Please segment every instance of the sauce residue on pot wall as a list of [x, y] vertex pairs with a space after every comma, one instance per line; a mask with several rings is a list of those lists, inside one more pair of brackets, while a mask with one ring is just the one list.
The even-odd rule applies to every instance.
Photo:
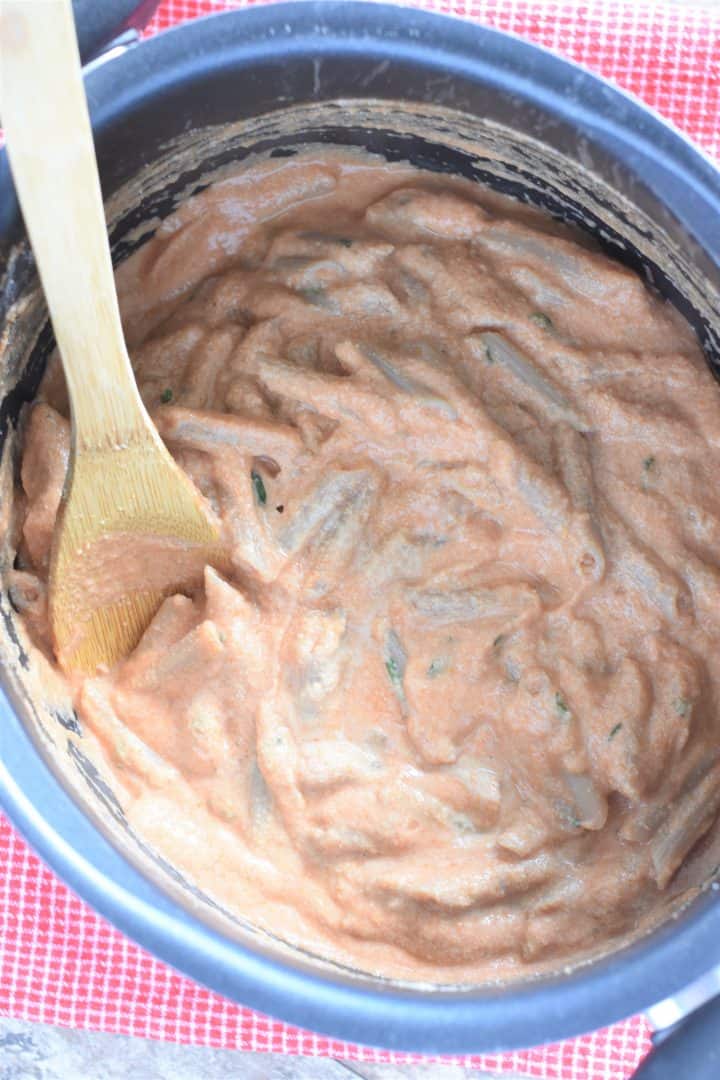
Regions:
[[[480, 195], [471, 185], [361, 158], [326, 153], [255, 165], [187, 202], [117, 274], [125, 327], [142, 393], [165, 442], [222, 520], [232, 566], [223, 576], [209, 567], [198, 595], [168, 597], [132, 657], [91, 679], [68, 675], [79, 715], [102, 743], [132, 826], [211, 895], [252, 922], [332, 959], [395, 977], [454, 981], [509, 977], [570, 961], [633, 932], [653, 914], [683, 860], [712, 826], [720, 806], [720, 493], [720, 395], [688, 326], [628, 271], [551, 227], [541, 216]], [[63, 387], [52, 373], [27, 422], [22, 473], [24, 517], [19, 565], [10, 575], [11, 594], [38, 642], [47, 646], [45, 579], [70, 445]]]

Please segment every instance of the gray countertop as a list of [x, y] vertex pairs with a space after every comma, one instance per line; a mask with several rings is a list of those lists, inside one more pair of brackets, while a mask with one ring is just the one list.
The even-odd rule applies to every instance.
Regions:
[[492, 1080], [493, 1074], [451, 1065], [395, 1066], [343, 1062], [325, 1058], [305, 1058], [188, 1047], [122, 1036], [57, 1028], [15, 1020], [0, 1018], [0, 1080], [236, 1080], [399, 1080]]

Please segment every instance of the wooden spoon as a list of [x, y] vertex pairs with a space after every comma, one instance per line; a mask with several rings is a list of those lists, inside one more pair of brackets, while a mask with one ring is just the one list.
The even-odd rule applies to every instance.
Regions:
[[166, 594], [200, 582], [203, 565], [218, 556], [219, 529], [195, 488], [170, 457], [140, 399], [124, 341], [115, 289], [102, 199], [74, 29], [70, 0], [0, 0], [0, 109], [14, 181], [39, 270], [69, 388], [72, 417], [71, 463], [53, 543], [50, 577], [50, 616], [56, 653], [63, 667], [89, 672], [119, 659], [133, 648]]

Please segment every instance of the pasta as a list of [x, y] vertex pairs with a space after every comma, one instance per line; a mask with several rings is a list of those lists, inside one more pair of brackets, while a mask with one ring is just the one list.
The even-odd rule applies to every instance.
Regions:
[[[260, 163], [190, 199], [118, 273], [119, 292], [139, 385], [162, 437], [221, 519], [230, 565], [206, 570], [203, 590], [166, 599], [134, 654], [111, 670], [71, 681], [81, 721], [100, 741], [133, 826], [211, 896], [256, 924], [326, 957], [381, 974], [447, 982], [517, 977], [606, 948], [659, 915], [678, 869], [720, 811], [720, 606], [719, 394], [687, 325], [629, 272], [527, 210], [521, 211], [466, 184], [363, 158], [325, 153]], [[38, 644], [50, 651], [43, 605], [51, 536], [68, 458], [69, 437], [56, 375], [50, 375], [27, 421], [22, 476], [22, 542], [11, 592]]]

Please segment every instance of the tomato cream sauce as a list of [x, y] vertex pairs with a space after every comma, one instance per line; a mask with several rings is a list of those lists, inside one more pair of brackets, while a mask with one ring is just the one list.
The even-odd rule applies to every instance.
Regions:
[[[206, 570], [202, 589], [167, 598], [132, 656], [94, 677], [67, 676], [82, 723], [101, 743], [131, 825], [208, 894], [248, 921], [324, 957], [387, 976], [449, 982], [515, 977], [607, 948], [651, 919], [688, 854], [713, 825], [720, 805], [720, 393], [686, 324], [632, 273], [534, 214], [460, 182], [365, 158], [318, 153], [255, 165], [188, 200], [116, 275], [125, 328], [142, 395], [167, 446], [221, 520], [229, 565]], [[45, 586], [51, 540], [70, 450], [64, 392], [54, 373], [27, 420], [22, 474], [25, 525], [10, 592], [37, 641], [47, 641]]]

